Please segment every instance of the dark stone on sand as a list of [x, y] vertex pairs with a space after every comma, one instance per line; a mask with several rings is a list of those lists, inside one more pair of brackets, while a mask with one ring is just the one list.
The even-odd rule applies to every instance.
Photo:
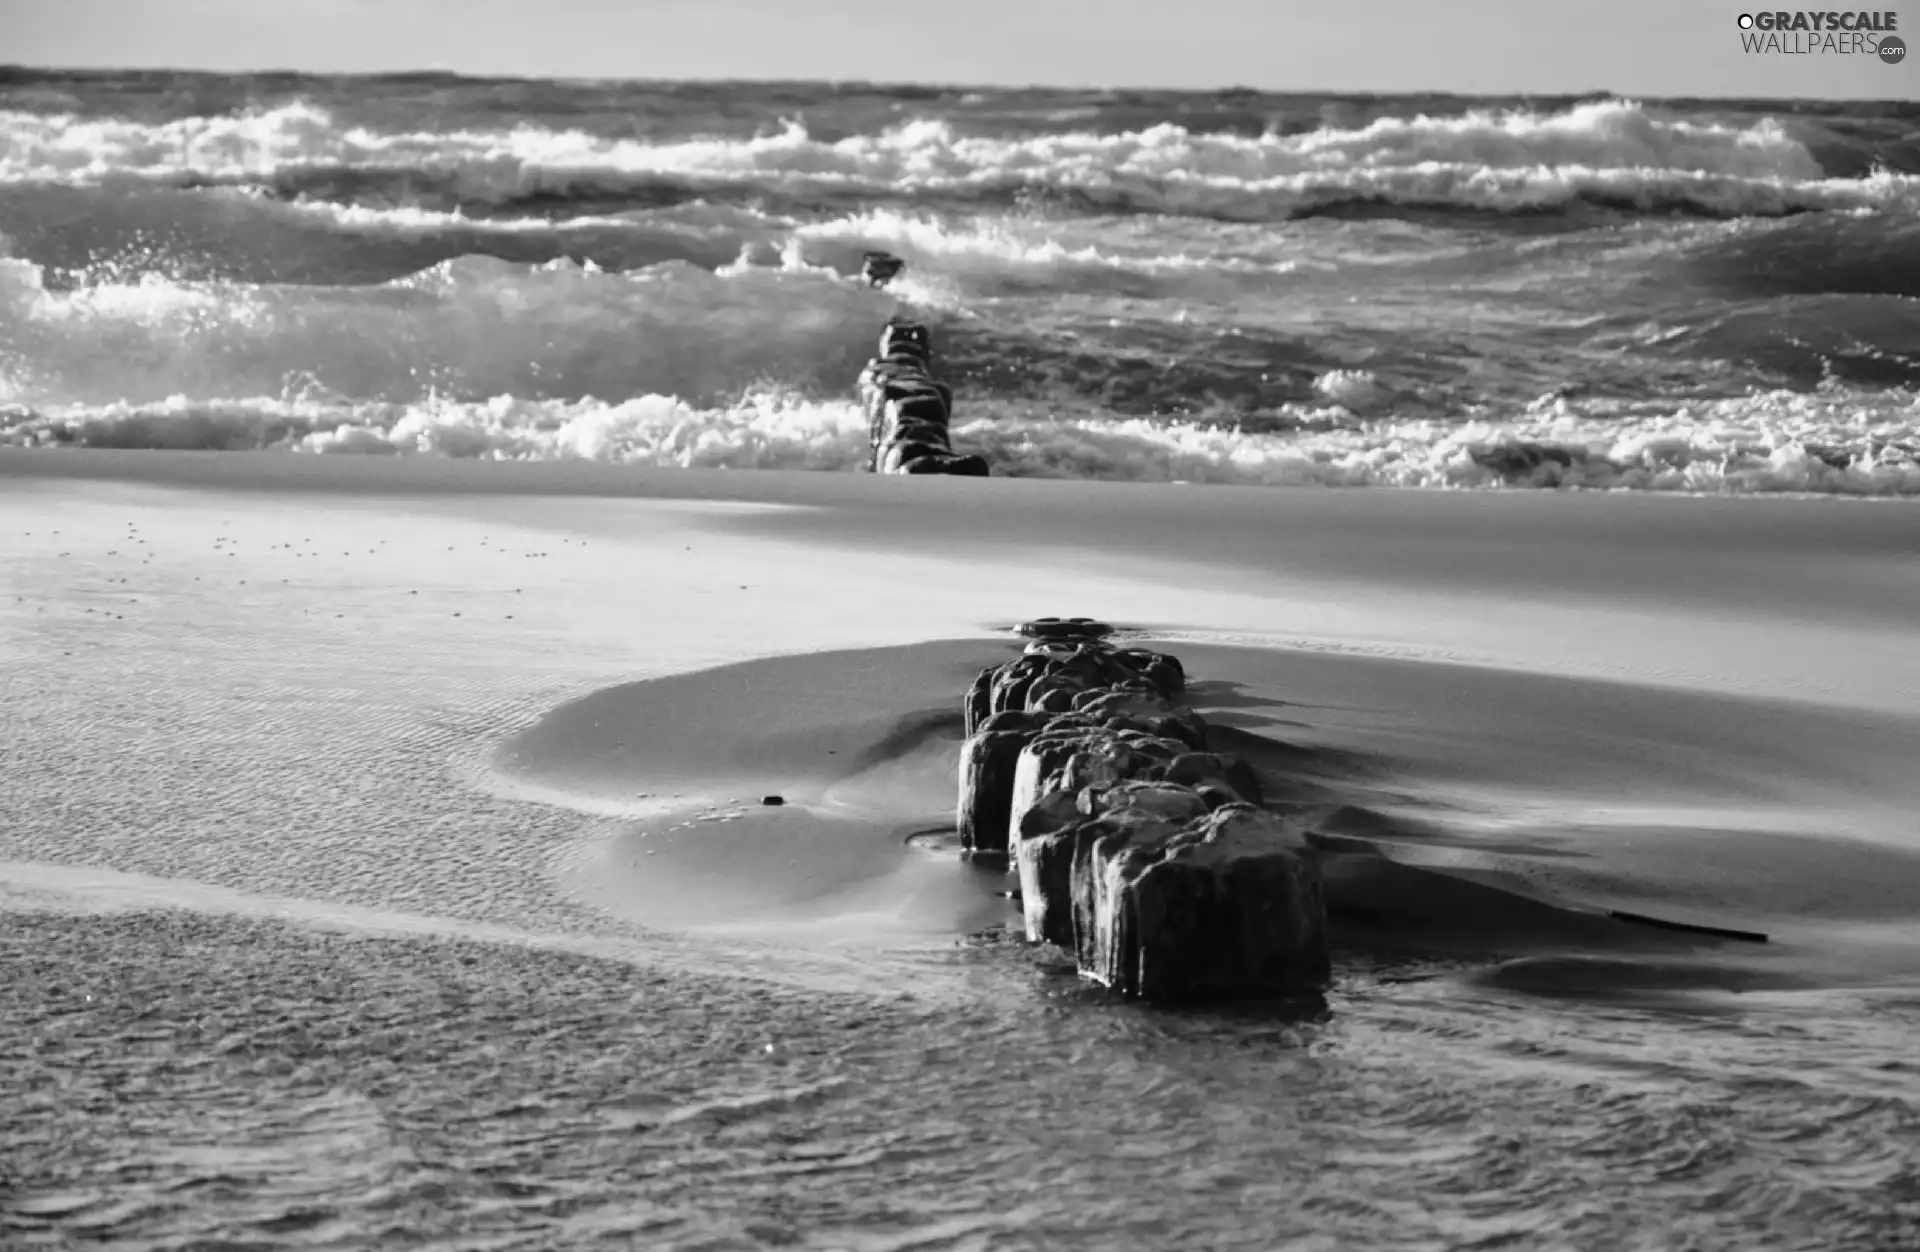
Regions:
[[900, 258], [884, 251], [873, 250], [863, 253], [861, 276], [871, 287], [882, 287], [905, 269], [905, 262]]
[[1164, 836], [1157, 829], [1107, 830], [1076, 840], [1070, 875], [1076, 954], [1081, 974], [1124, 995], [1164, 1003], [1269, 998], [1324, 990], [1331, 981], [1323, 888], [1318, 868], [1303, 837], [1271, 814], [1250, 805], [1228, 805]]
[[762, 797], [761, 803], [766, 806], [781, 806], [786, 803], [783, 796], [775, 794]]

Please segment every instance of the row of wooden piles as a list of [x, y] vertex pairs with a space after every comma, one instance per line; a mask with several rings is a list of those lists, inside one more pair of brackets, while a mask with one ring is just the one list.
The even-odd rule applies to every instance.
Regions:
[[1263, 999], [1325, 990], [1331, 978], [1320, 872], [1302, 833], [1263, 807], [1259, 777], [1245, 761], [1210, 749], [1208, 724], [1184, 701], [1185, 671], [1175, 656], [1108, 643], [1111, 627], [1086, 619], [1042, 618], [1019, 628], [1032, 639], [1019, 658], [981, 672], [967, 694], [957, 824], [963, 847], [975, 858], [1005, 858], [1018, 873], [1026, 937], [1073, 951], [1082, 975], [1128, 996], [1163, 1002]]
[[[895, 318], [881, 331], [877, 356], [869, 361], [859, 378], [859, 393], [869, 425], [870, 456], [867, 468], [880, 473], [988, 476], [990, 470], [983, 456], [955, 453], [951, 445], [952, 390], [949, 385], [933, 376], [931, 338], [928, 328], [921, 323]], [[885, 252], [868, 252], [863, 259], [862, 275], [871, 286], [883, 286], [901, 272], [905, 262]]]
[[869, 361], [859, 378], [860, 397], [869, 423], [870, 458], [868, 468], [878, 473], [989, 476], [987, 461], [977, 454], [955, 454], [950, 441], [952, 388], [932, 376], [930, 335], [926, 325], [897, 319], [888, 323], [879, 340], [879, 356]]

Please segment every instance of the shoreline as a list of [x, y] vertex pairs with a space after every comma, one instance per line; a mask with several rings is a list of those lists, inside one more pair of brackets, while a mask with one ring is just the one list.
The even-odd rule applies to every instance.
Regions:
[[[312, 452], [268, 449], [216, 450], [153, 448], [0, 446], [0, 476], [76, 479], [137, 479], [162, 483], [283, 491], [295, 484], [319, 491], [522, 493], [623, 496], [697, 500], [730, 499], [739, 494], [811, 503], [835, 495], [829, 490], [810, 490], [800, 484], [853, 480], [886, 483], [907, 498], [924, 493], [939, 476], [919, 476], [895, 485], [893, 476], [834, 469], [670, 467], [579, 458], [516, 459], [422, 453]], [[1637, 488], [1406, 485], [1307, 483], [1278, 485], [995, 475], [988, 490], [1201, 491], [1218, 493], [1573, 501], [1638, 500], [1780, 507], [1780, 502], [1830, 502], [1898, 508], [1920, 506], [1920, 496], [1803, 491], [1674, 491]], [[214, 467], [240, 459], [275, 464], [241, 483]], [[347, 487], [324, 467], [343, 465], [375, 467], [349, 472], [360, 480]], [[732, 488], [721, 485], [760, 477], [769, 481], [762, 490]]]

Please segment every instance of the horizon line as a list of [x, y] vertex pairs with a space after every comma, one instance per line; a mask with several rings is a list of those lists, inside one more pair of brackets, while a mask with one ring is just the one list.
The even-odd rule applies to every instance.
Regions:
[[1567, 92], [1515, 90], [1472, 92], [1447, 89], [1356, 89], [1266, 88], [1237, 84], [1214, 87], [1102, 84], [950, 82], [799, 77], [795, 78], [553, 75], [475, 72], [436, 67], [400, 70], [325, 70], [272, 67], [252, 69], [215, 69], [169, 65], [34, 64], [0, 61], [0, 77], [15, 71], [98, 74], [167, 74], [230, 77], [255, 76], [378, 80], [439, 78], [474, 82], [552, 83], [566, 85], [751, 85], [861, 87], [881, 91], [904, 89], [919, 92], [1144, 92], [1216, 97], [1235, 94], [1274, 97], [1497, 99], [1615, 100], [1626, 102], [1817, 103], [1899, 105], [1920, 110], [1920, 102], [1893, 97], [1778, 96], [1621, 93], [1606, 87]]

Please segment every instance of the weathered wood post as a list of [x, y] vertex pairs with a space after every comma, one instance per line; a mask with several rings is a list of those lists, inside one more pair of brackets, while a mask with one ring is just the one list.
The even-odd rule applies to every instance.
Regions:
[[1020, 656], [977, 674], [966, 694], [956, 822], [964, 847], [975, 854], [1007, 855], [1019, 877], [1024, 929], [1030, 941], [1058, 944], [1074, 951], [1081, 974], [1128, 996], [1167, 1003], [1280, 996], [1323, 990], [1330, 979], [1323, 891], [1314, 855], [1300, 832], [1263, 809], [1260, 777], [1244, 760], [1209, 750], [1207, 722], [1183, 702], [1185, 670], [1173, 656], [1107, 643], [1112, 627], [1089, 619], [1041, 618], [1018, 627], [1032, 642]]
[[1235, 803], [1216, 810], [1170, 834], [1125, 838], [1110, 835], [1079, 841], [1070, 875], [1080, 973], [1125, 995], [1162, 1002], [1268, 998], [1324, 990], [1331, 980], [1323, 885], [1305, 838], [1267, 811]]
[[895, 319], [882, 330], [877, 358], [870, 360], [858, 379], [858, 388], [869, 429], [869, 470], [882, 473], [988, 476], [988, 467], [983, 457], [953, 453], [949, 435], [952, 405], [952, 389], [931, 374], [931, 336], [924, 324]]

